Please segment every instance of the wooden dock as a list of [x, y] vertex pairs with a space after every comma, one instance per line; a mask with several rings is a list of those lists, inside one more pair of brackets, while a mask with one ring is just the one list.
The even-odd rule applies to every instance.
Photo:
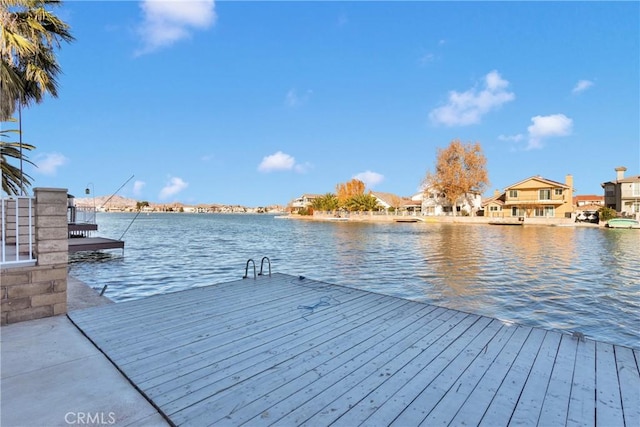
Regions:
[[283, 274], [246, 279], [73, 312], [68, 316], [173, 425], [202, 426], [274, 425], [279, 426], [430, 426], [439, 425], [640, 426], [640, 351], [551, 331], [521, 326], [486, 317]]
[[98, 251], [108, 249], [120, 249], [124, 250], [124, 242], [125, 241], [100, 237], [77, 237], [68, 239], [68, 252], [73, 253], [81, 251]]

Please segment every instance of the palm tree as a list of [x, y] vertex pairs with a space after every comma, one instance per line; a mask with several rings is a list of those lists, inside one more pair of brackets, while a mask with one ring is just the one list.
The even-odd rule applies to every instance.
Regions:
[[[54, 51], [62, 41], [71, 42], [73, 38], [69, 31], [69, 26], [45, 8], [62, 4], [59, 0], [0, 0], [0, 121], [9, 121], [16, 110], [35, 102], [40, 104], [46, 93], [57, 98], [57, 76], [60, 70]], [[22, 143], [21, 131], [3, 130], [1, 137], [6, 138], [9, 132], [20, 132], [20, 142], [9, 142], [0, 141], [0, 147], [2, 182], [2, 190], [8, 194], [22, 194], [31, 183], [29, 176], [23, 173], [22, 162], [27, 160], [22, 150], [33, 150], [35, 146]], [[15, 167], [8, 162], [9, 158], [19, 160], [20, 168]]]
[[60, 5], [61, 0], [0, 0], [0, 120], [5, 121], [12, 116], [19, 106], [29, 106], [32, 102], [40, 103], [46, 93], [57, 98], [57, 76], [61, 71], [54, 52], [63, 41], [69, 42], [75, 40], [69, 31], [69, 26], [45, 8]]
[[332, 211], [338, 209], [338, 200], [334, 193], [327, 193], [313, 200], [312, 205], [313, 209], [319, 211]]
[[376, 210], [380, 208], [379, 204], [377, 200], [373, 195], [369, 194], [358, 194], [351, 197], [347, 200], [347, 208], [351, 211], [371, 211]]
[[[2, 180], [2, 190], [8, 194], [20, 194], [24, 192], [27, 186], [31, 185], [31, 177], [23, 173], [22, 169], [9, 164], [8, 158], [12, 158], [25, 161], [31, 164], [34, 164], [26, 158], [22, 150], [31, 150], [36, 147], [29, 144], [14, 142], [8, 142], [0, 141], [0, 165]], [[0, 130], [0, 138], [4, 138], [8, 137], [10, 133], [18, 133], [18, 130]]]

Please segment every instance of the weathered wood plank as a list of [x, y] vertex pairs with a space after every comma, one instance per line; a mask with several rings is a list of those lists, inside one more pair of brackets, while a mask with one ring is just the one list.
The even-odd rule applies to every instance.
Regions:
[[569, 403], [566, 425], [571, 427], [588, 426], [595, 426], [596, 417], [595, 412], [596, 385], [595, 342], [590, 340], [582, 340], [578, 342], [576, 354], [575, 366]]
[[615, 347], [615, 355], [621, 395], [624, 422], [626, 426], [640, 426], [640, 387], [637, 385], [640, 384], [640, 372], [636, 363], [632, 350], [625, 347]]
[[[330, 316], [324, 321], [320, 320], [324, 318], [317, 315], [318, 323], [310, 325], [310, 330], [301, 329], [293, 330], [293, 334], [286, 333], [279, 338], [255, 336], [245, 340], [236, 340], [226, 341], [216, 340], [211, 343], [212, 349], [198, 353], [198, 363], [201, 359], [203, 363], [186, 364], [186, 370], [179, 370], [180, 365], [172, 363], [173, 357], [168, 357], [165, 363], [159, 365], [168, 367], [166, 371], [169, 375], [164, 375], [160, 378], [153, 377], [151, 381], [144, 382], [148, 392], [153, 395], [177, 388], [182, 384], [192, 387], [192, 382], [207, 376], [208, 370], [215, 369], [219, 376], [232, 369], [236, 372], [275, 360], [274, 357], [284, 354], [284, 350], [294, 351], [299, 348], [311, 348], [314, 343], [322, 342], [350, 331], [360, 325], [357, 321], [346, 319], [338, 319]], [[356, 306], [353, 310], [354, 314], [360, 308], [371, 310], [373, 305], [368, 306]], [[147, 372], [142, 371], [144, 375], [138, 376], [144, 381]], [[306, 322], [300, 321], [301, 325], [306, 326]]]
[[467, 366], [454, 383], [442, 396], [428, 415], [421, 424], [426, 426], [439, 425], [449, 425], [453, 419], [465, 402], [467, 398], [478, 385], [480, 381], [495, 360], [509, 342], [517, 328], [512, 325], [506, 325], [499, 321], [495, 320], [493, 322], [499, 322], [501, 326], [500, 330], [482, 350], [474, 360]]
[[[289, 382], [291, 378], [306, 374], [315, 378], [317, 374], [310, 371], [305, 362], [312, 360], [332, 359], [335, 352], [353, 348], [355, 343], [360, 344], [367, 341], [371, 338], [367, 322], [380, 321], [395, 315], [394, 310], [405, 304], [401, 300], [389, 301], [375, 311], [370, 311], [363, 315], [353, 318], [349, 330], [334, 336], [329, 332], [316, 342], [308, 344], [301, 348], [289, 349], [274, 356], [273, 360], [258, 366], [253, 366], [241, 372], [216, 372], [188, 385], [189, 395], [162, 395], [153, 398], [161, 402], [168, 402], [164, 406], [167, 412], [180, 419], [181, 415], [175, 414], [186, 409], [185, 416], [190, 419], [200, 413], [221, 413], [225, 415], [242, 402], [246, 401], [251, 394], [261, 395], [284, 383]], [[190, 408], [196, 402], [200, 403], [198, 408]], [[305, 356], [311, 356], [308, 360]], [[224, 378], [219, 379], [222, 374]]]
[[[275, 352], [277, 348], [281, 346], [294, 347], [305, 341], [316, 339], [326, 333], [327, 329], [338, 329], [344, 326], [348, 321], [343, 318], [336, 319], [335, 315], [327, 310], [312, 316], [307, 323], [300, 322], [295, 326], [287, 325], [283, 328], [290, 328], [287, 333], [272, 337], [261, 335], [249, 340], [225, 342], [221, 340], [216, 340], [216, 345], [209, 349], [197, 352], [182, 353], [183, 346], [179, 351], [171, 351], [165, 362], [161, 361], [149, 368], [135, 373], [137, 380], [143, 386], [152, 388], [174, 378], [192, 374], [198, 370], [215, 364], [217, 368], [221, 368], [230, 363], [237, 363], [241, 360], [252, 359], [250, 363], [257, 363], [261, 360], [252, 360], [259, 354]], [[343, 302], [339, 308], [347, 315], [370, 309], [378, 300], [359, 298], [350, 304]], [[228, 354], [236, 354], [231, 359]]]
[[596, 425], [624, 425], [624, 419], [622, 413], [622, 406], [620, 392], [620, 387], [617, 376], [616, 364], [613, 346], [609, 344], [600, 342], [596, 342], [596, 394], [597, 398], [596, 405]]
[[318, 425], [329, 424], [337, 418], [351, 410], [361, 394], [368, 395], [369, 408], [377, 408], [389, 399], [387, 398], [401, 388], [410, 374], [407, 370], [412, 362], [422, 353], [426, 351], [437, 342], [443, 343], [453, 339], [452, 336], [459, 336], [459, 331], [451, 332], [452, 328], [458, 326], [465, 328], [476, 319], [463, 313], [450, 310], [442, 314], [437, 318], [421, 325], [420, 332], [404, 341], [396, 348], [397, 352], [389, 355], [394, 357], [388, 358], [384, 355], [379, 361], [384, 363], [378, 369], [349, 389], [345, 389], [342, 383], [335, 383], [313, 398], [300, 405], [278, 421], [287, 424], [300, 424], [304, 422], [309, 425]]
[[567, 334], [562, 336], [560, 346], [554, 362], [553, 369], [540, 414], [538, 424], [542, 426], [562, 425], [566, 423], [575, 364], [576, 354], [579, 339]]
[[[258, 300], [252, 305], [245, 306], [245, 310], [235, 310], [199, 319], [197, 325], [193, 325], [184, 332], [180, 333], [180, 329], [173, 329], [163, 330], [162, 336], [167, 340], [176, 342], [171, 348], [180, 348], [184, 342], [195, 343], [215, 338], [224, 340], [226, 335], [233, 335], [237, 338], [239, 333], [255, 335], [259, 331], [272, 329], [289, 323], [301, 317], [308, 316], [308, 310], [298, 308], [300, 301], [319, 301], [318, 295], [306, 294], [286, 295], [271, 303]], [[124, 347], [122, 351], [116, 350], [117, 354], [123, 358], [122, 363], [134, 363], [169, 350], [166, 346], [157, 346], [152, 338], [151, 340], [142, 340], [134, 347]], [[335, 306], [359, 297], [356, 293], [351, 296], [342, 296], [324, 295], [322, 302]], [[154, 319], [160, 327], [163, 321], [160, 313]], [[326, 307], [318, 307], [315, 312], [323, 311]]]
[[[451, 425], [465, 425], [474, 426], [479, 424], [497, 391], [513, 364], [532, 331], [531, 328], [516, 326], [516, 329], [502, 351], [497, 355], [488, 368], [482, 375], [478, 383], [465, 398], [463, 403], [453, 418]], [[542, 342], [542, 336], [538, 339]]]
[[480, 421], [480, 425], [490, 427], [501, 425], [507, 425], [514, 411], [543, 341], [546, 336], [546, 332], [542, 330], [538, 330], [534, 329], [528, 337], [515, 360], [494, 396], [491, 403]]
[[438, 340], [426, 347], [412, 359], [410, 363], [404, 366], [401, 371], [401, 378], [395, 377], [396, 381], [387, 380], [383, 388], [390, 386], [394, 389], [393, 394], [388, 388], [386, 394], [390, 396], [368, 417], [368, 423], [375, 425], [389, 425], [399, 415], [401, 411], [409, 405], [423, 389], [423, 384], [429, 384], [477, 334], [485, 328], [490, 319], [469, 315], [448, 331]]
[[[424, 375], [425, 371], [415, 378], [418, 389], [423, 388], [413, 401], [398, 412], [398, 415], [391, 424], [396, 426], [413, 425], [421, 425], [433, 409], [472, 363], [485, 349], [501, 328], [501, 321], [482, 318], [482, 320], [489, 320], [489, 324], [476, 335], [470, 330], [466, 332], [470, 341], [466, 347], [458, 350], [453, 359], [447, 364], [442, 363], [442, 369], [434, 363], [431, 368], [434, 376]], [[429, 381], [430, 377], [434, 379]]]
[[515, 425], [523, 424], [539, 418], [544, 398], [547, 391], [555, 359], [556, 360], [561, 338], [561, 334], [548, 331], [533, 365], [510, 421]]
[[257, 399], [223, 418], [216, 420], [215, 425], [238, 425], [245, 422], [252, 424], [271, 423], [290, 424], [281, 418], [296, 410], [302, 414], [309, 410], [315, 412], [315, 408], [322, 406], [320, 400], [332, 401], [338, 393], [351, 389], [362, 381], [374, 377], [378, 382], [384, 380], [380, 377], [385, 375], [385, 367], [405, 348], [411, 345], [413, 337], [430, 323], [437, 325], [442, 323], [441, 315], [445, 312], [434, 307], [424, 308], [394, 321], [376, 334], [375, 340], [351, 348], [322, 364], [317, 364], [318, 360], [309, 361], [306, 368], [311, 368], [319, 376], [305, 381], [305, 374], [300, 376]]

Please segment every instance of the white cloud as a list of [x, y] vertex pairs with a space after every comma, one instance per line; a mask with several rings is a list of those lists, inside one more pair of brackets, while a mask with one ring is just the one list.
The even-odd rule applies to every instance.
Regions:
[[188, 183], [178, 177], [171, 177], [165, 186], [160, 192], [159, 197], [160, 199], [164, 200], [179, 193], [188, 187]]
[[309, 163], [307, 162], [303, 164], [295, 164], [294, 168], [292, 169], [298, 173], [305, 173], [311, 169], [312, 169], [312, 165]]
[[299, 173], [304, 173], [312, 167], [309, 163], [302, 164], [296, 163], [295, 158], [288, 154], [279, 151], [271, 155], [265, 156], [258, 167], [258, 171], [268, 173], [268, 172], [292, 170]]
[[481, 120], [482, 116], [493, 110], [500, 108], [502, 105], [515, 99], [515, 94], [507, 90], [509, 82], [503, 79], [498, 72], [494, 70], [487, 74], [484, 79], [484, 88], [479, 91], [474, 87], [462, 93], [454, 91], [449, 92], [449, 98], [446, 104], [431, 111], [429, 115], [432, 122], [436, 124], [442, 124], [448, 126], [478, 124]]
[[59, 153], [42, 153], [37, 156], [34, 160], [38, 172], [44, 175], [55, 175], [58, 169], [68, 163], [70, 161], [65, 156]]
[[288, 107], [294, 108], [303, 105], [308, 102], [313, 92], [313, 91], [309, 89], [301, 95], [297, 93], [296, 89], [292, 89], [287, 92], [285, 99], [285, 102]]
[[143, 47], [136, 54], [143, 54], [152, 52], [161, 48], [170, 46], [176, 42], [190, 37], [193, 31], [197, 29], [206, 29], [215, 23], [216, 17], [214, 0], [143, 0], [140, 4], [143, 15], [143, 21], [138, 30], [142, 38]]
[[368, 187], [373, 188], [384, 180], [384, 176], [378, 173], [370, 171], [367, 171], [356, 174], [353, 178], [357, 179], [361, 181]]
[[535, 116], [531, 119], [533, 124], [528, 127], [528, 133], [529, 139], [527, 149], [536, 149], [542, 147], [542, 140], [551, 137], [566, 136], [572, 134], [573, 120], [562, 114], [553, 114], [555, 115], [543, 116]]
[[135, 196], [140, 196], [142, 193], [143, 188], [146, 186], [146, 183], [142, 181], [138, 180], [137, 179], [134, 183], [133, 188], [133, 192]]
[[571, 93], [576, 94], [583, 92], [595, 84], [591, 81], [587, 80], [580, 80], [573, 89]]

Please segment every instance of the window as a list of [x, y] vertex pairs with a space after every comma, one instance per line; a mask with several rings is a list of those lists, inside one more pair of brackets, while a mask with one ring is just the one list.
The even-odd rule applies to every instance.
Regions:
[[497, 206], [490, 206], [489, 209], [490, 211], [495, 212], [499, 210], [499, 207]]
[[511, 216], [514, 217], [521, 217], [525, 216], [524, 211], [524, 209], [521, 209], [517, 207], [512, 207], [511, 212]]
[[632, 183], [632, 196], [635, 197], [640, 197], [640, 182], [635, 182], [637, 183]]
[[563, 189], [559, 188], [557, 188], [554, 190], [554, 194], [557, 196], [561, 196], [563, 193]]
[[539, 200], [551, 200], [551, 190], [547, 189], [541, 189], [543, 190], [539, 190]]
[[632, 213], [639, 213], [640, 211], [640, 202], [633, 202], [632, 207]]
[[537, 208], [535, 209], [534, 214], [535, 217], [553, 217], [555, 216], [555, 212], [553, 207], [547, 206], [548, 207]]
[[517, 198], [518, 196], [518, 191], [516, 190], [510, 190], [509, 193], [509, 198]]

